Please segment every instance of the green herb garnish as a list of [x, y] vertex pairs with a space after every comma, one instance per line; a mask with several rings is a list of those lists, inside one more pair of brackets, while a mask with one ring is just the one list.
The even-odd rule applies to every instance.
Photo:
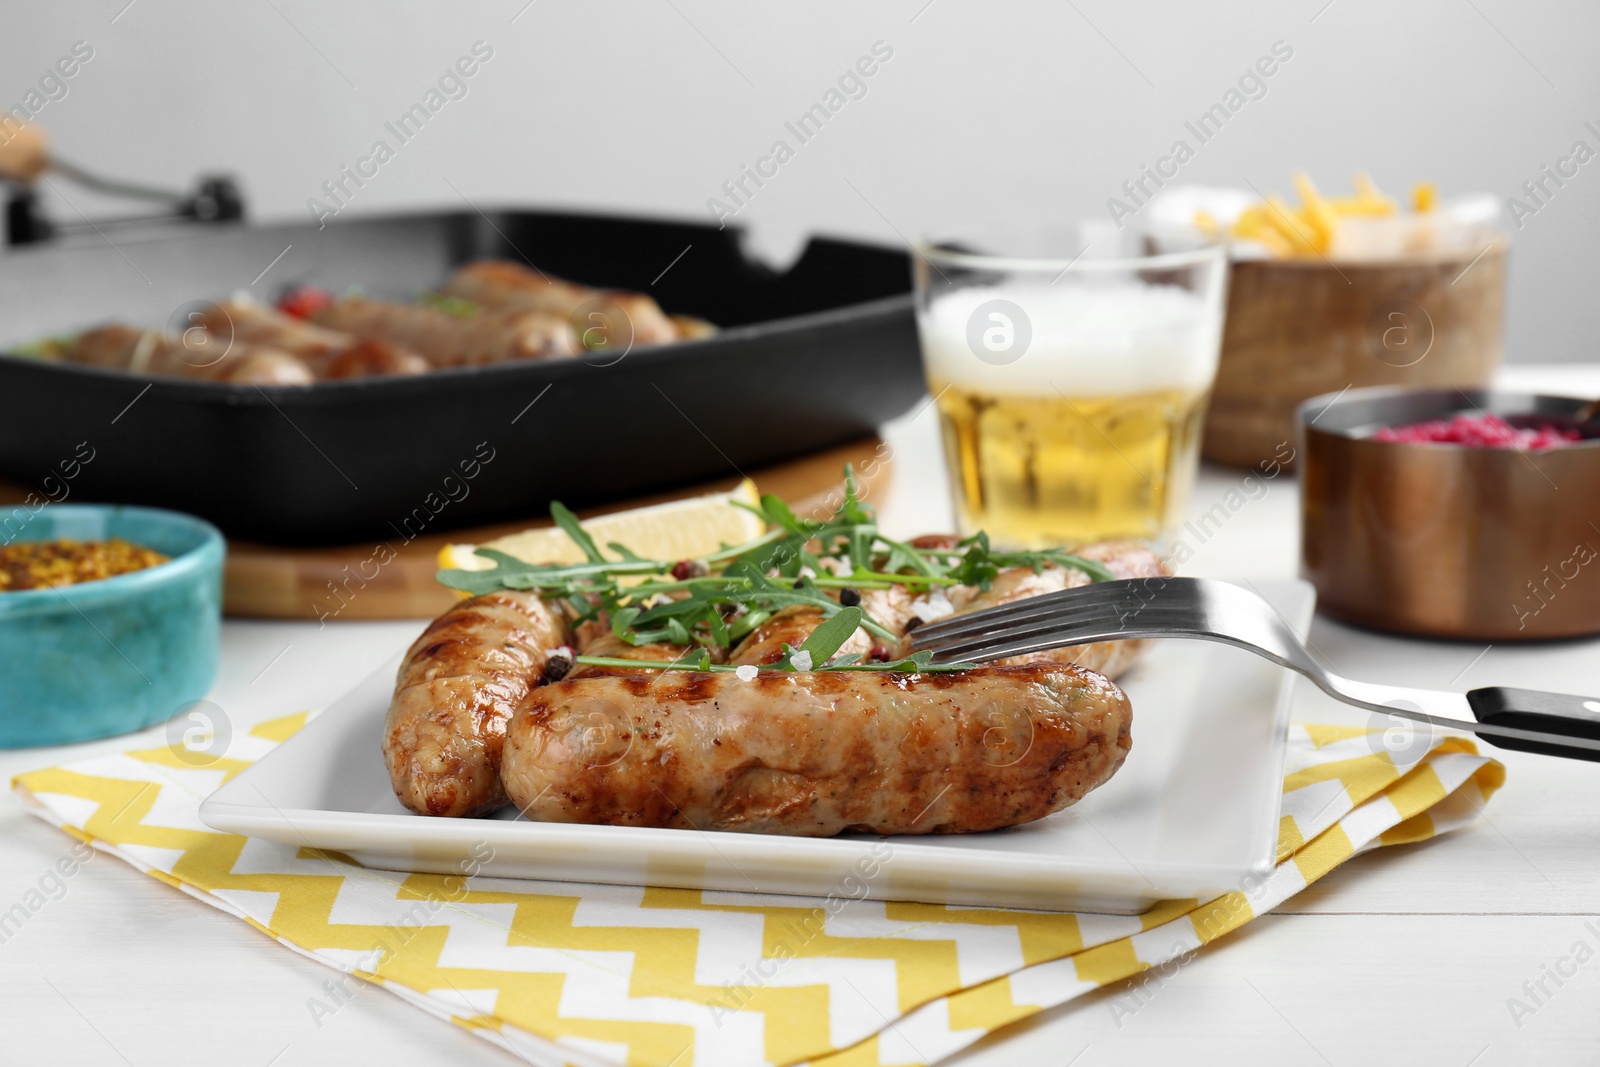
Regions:
[[481, 312], [481, 306], [470, 300], [436, 291], [425, 291], [416, 295], [415, 302], [420, 305], [433, 308], [458, 318], [472, 318]]
[[485, 570], [441, 569], [437, 579], [448, 587], [476, 596], [501, 588], [536, 591], [548, 600], [566, 600], [580, 619], [606, 617], [615, 635], [631, 645], [666, 643], [690, 646], [683, 659], [661, 662], [579, 656], [577, 662], [600, 666], [688, 670], [735, 671], [733, 666], [712, 663], [707, 647], [728, 649], [784, 608], [801, 605], [817, 609], [825, 618], [798, 650], [785, 646], [781, 661], [764, 669], [794, 669], [794, 656], [806, 653], [814, 669], [916, 672], [969, 669], [971, 664], [933, 666], [925, 652], [891, 663], [861, 662], [860, 655], [835, 656], [858, 628], [887, 643], [900, 637], [858, 606], [843, 607], [827, 590], [880, 590], [899, 585], [914, 595], [965, 583], [986, 590], [1002, 570], [1016, 567], [1077, 569], [1095, 582], [1116, 578], [1103, 564], [1060, 550], [996, 551], [982, 532], [949, 548], [922, 548], [882, 535], [873, 509], [861, 499], [853, 470], [846, 465], [844, 499], [826, 520], [799, 516], [781, 499], [766, 494], [758, 506], [738, 504], [758, 514], [771, 529], [760, 537], [692, 560], [649, 560], [614, 542], [603, 552], [569, 509], [559, 503], [551, 504], [552, 519], [584, 554], [584, 563], [530, 564], [491, 548], [478, 548], [475, 554], [496, 564]]

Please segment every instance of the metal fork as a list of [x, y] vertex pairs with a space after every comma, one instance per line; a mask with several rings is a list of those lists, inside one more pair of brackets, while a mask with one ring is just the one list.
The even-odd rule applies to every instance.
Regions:
[[1187, 638], [1219, 642], [1250, 651], [1305, 676], [1327, 694], [1347, 704], [1448, 729], [1473, 732], [1498, 747], [1600, 762], [1600, 699], [1500, 687], [1476, 689], [1466, 694], [1369, 683], [1346, 678], [1319, 664], [1276, 609], [1249, 590], [1218, 580], [1173, 577], [1100, 582], [945, 619], [918, 627], [910, 636], [917, 649], [932, 651], [934, 663], [990, 661], [1056, 648], [1124, 638]]

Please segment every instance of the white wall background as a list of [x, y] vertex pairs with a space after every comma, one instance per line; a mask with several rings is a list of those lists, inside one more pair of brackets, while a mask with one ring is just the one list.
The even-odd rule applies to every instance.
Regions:
[[[478, 39], [495, 49], [461, 99], [450, 103], [353, 198], [350, 213], [471, 202], [583, 206], [699, 218], [723, 183], [753, 161], [879, 39], [895, 50], [867, 87], [758, 192], [738, 218], [779, 249], [812, 229], [888, 239], [993, 222], [1062, 224], [1104, 215], [1106, 198], [1157, 156], [1279, 39], [1295, 54], [1182, 172], [1186, 180], [1288, 191], [1291, 171], [1305, 167], [1325, 189], [1340, 189], [1359, 166], [1392, 192], [1431, 178], [1448, 194], [1482, 189], [1507, 197], [1582, 139], [1600, 150], [1584, 121], [1600, 122], [1600, 9], [1592, 4], [1498, 0], [1236, 0], [1218, 4], [929, 0], [754, 5], [721, 0], [516, 0], [431, 6], [297, 0], [110, 0], [42, 5], [8, 0], [0, 51], [0, 106], [18, 102], [77, 40], [88, 41], [95, 55], [38, 114], [62, 156], [118, 175], [181, 186], [208, 168], [241, 174], [256, 218], [295, 217], [342, 164], [351, 164]], [[1600, 161], [1586, 166], [1515, 234], [1507, 353], [1516, 361], [1591, 360], [1600, 316]], [[90, 214], [108, 205], [68, 192]]]

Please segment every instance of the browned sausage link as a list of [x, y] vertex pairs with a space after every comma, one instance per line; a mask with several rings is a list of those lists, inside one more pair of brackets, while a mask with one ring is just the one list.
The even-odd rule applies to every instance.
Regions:
[[[780, 610], [745, 637], [734, 649], [728, 660], [731, 664], [764, 666], [778, 662], [784, 655], [784, 644], [798, 650], [815, 628], [827, 617], [821, 609], [807, 605], [791, 605]], [[856, 654], [865, 658], [872, 650], [874, 642], [870, 633], [863, 628], [858, 628], [837, 651], [834, 656]], [[868, 615], [873, 615], [864, 593], [861, 606]]]
[[608, 290], [598, 290], [550, 276], [517, 263], [489, 260], [470, 263], [457, 270], [442, 288], [445, 293], [488, 307], [545, 313], [571, 321], [574, 315], [581, 312], [580, 321], [572, 322], [579, 336], [597, 326], [608, 343], [648, 345], [666, 343], [677, 339], [677, 329], [652, 298], [645, 294]]
[[451, 367], [570, 355], [578, 350], [573, 328], [563, 318], [539, 313], [486, 309], [464, 318], [433, 307], [389, 303], [361, 298], [344, 298], [315, 312], [312, 319], [323, 326], [356, 335], [380, 338], [418, 352], [436, 366]]
[[347, 346], [352, 339], [349, 335], [327, 329], [253, 300], [233, 298], [208, 305], [191, 316], [208, 331], [219, 337], [252, 344], [265, 344], [314, 362]]
[[531, 592], [502, 590], [461, 602], [437, 618], [412, 646], [402, 664], [385, 728], [383, 751], [396, 795], [412, 811], [435, 816], [472, 816], [494, 811], [507, 803], [498, 772], [507, 719], [531, 690], [542, 682], [551, 651], [567, 642], [566, 624], [559, 612]]
[[797, 649], [825, 617], [821, 609], [804, 605], [792, 605], [778, 611], [748, 634], [734, 649], [728, 660], [731, 664], [761, 666], [775, 663], [782, 658], [785, 643]]
[[[987, 591], [964, 585], [948, 593], [958, 615], [991, 608], [1032, 597], [1089, 584], [1090, 577], [1077, 569], [1048, 565], [1036, 573], [1030, 566], [1002, 569]], [[1076, 663], [1115, 678], [1129, 668], [1143, 653], [1148, 644], [1141, 640], [1120, 640], [1053, 649], [995, 661], [995, 665], [1008, 666], [1032, 663]], [[1073, 548], [1073, 553], [1102, 563], [1119, 578], [1160, 577], [1172, 571], [1152, 549], [1130, 542], [1103, 542]], [[896, 652], [907, 655], [916, 645], [914, 630]]]
[[341, 379], [383, 374], [421, 374], [432, 368], [421, 355], [379, 338], [361, 338], [306, 321], [256, 301], [236, 298], [210, 305], [195, 314], [200, 324], [213, 335], [239, 342], [269, 346], [302, 358], [319, 379]]
[[[644, 661], [675, 662], [689, 650], [689, 646], [667, 643], [631, 645], [612, 632], [608, 623], [601, 620], [587, 620], [577, 626], [574, 635], [574, 642], [578, 653], [587, 656]], [[567, 677], [576, 678], [625, 672], [624, 668], [590, 665], [578, 665]], [[709, 650], [714, 661], [721, 662], [720, 650]]]
[[202, 373], [200, 377], [235, 383], [289, 385], [308, 385], [314, 381], [315, 375], [301, 360], [289, 354], [257, 346], [249, 346], [248, 350], [241, 352], [236, 350], [217, 366], [215, 372], [209, 375]]
[[718, 333], [718, 327], [714, 324], [702, 319], [687, 315], [675, 314], [668, 317], [675, 332], [676, 340], [698, 340], [713, 336]]
[[822, 836], [852, 831], [893, 834], [983, 831], [1036, 820], [1070, 805], [1112, 776], [1130, 750], [1130, 707], [1124, 694], [1101, 675], [1075, 666], [1034, 665], [914, 676], [867, 672], [765, 672], [749, 683], [730, 673], [669, 672], [584, 678], [557, 683], [532, 691], [508, 727], [502, 772], [507, 793], [531, 820]]
[[427, 373], [434, 368], [423, 356], [382, 338], [355, 338], [351, 344], [329, 358], [318, 370], [321, 377], [328, 380], [336, 380], [381, 375], [418, 375]]
[[265, 346], [228, 341], [197, 328], [182, 338], [130, 325], [113, 323], [85, 332], [68, 345], [65, 354], [69, 361], [135, 373], [241, 383], [270, 384], [308, 384], [314, 380], [311, 372], [301, 360], [291, 354]]

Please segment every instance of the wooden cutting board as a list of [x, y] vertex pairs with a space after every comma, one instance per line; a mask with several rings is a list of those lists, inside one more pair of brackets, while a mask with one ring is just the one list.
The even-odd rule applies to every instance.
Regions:
[[[436, 583], [437, 553], [448, 542], [480, 543], [528, 528], [551, 525], [548, 516], [419, 536], [410, 542], [378, 541], [331, 547], [281, 547], [229, 539], [224, 580], [224, 612], [231, 616], [334, 621], [434, 617], [455, 601], [457, 594]], [[829, 496], [841, 488], [843, 464], [852, 463], [867, 499], [882, 499], [889, 477], [889, 448], [878, 438], [872, 437], [768, 468], [747, 472], [762, 492], [780, 495], [801, 515], [824, 506]], [[584, 518], [683, 497], [732, 490], [741, 478], [735, 474], [688, 489], [627, 500], [581, 513]], [[27, 491], [12, 484], [0, 483], [0, 503], [21, 503]]]

